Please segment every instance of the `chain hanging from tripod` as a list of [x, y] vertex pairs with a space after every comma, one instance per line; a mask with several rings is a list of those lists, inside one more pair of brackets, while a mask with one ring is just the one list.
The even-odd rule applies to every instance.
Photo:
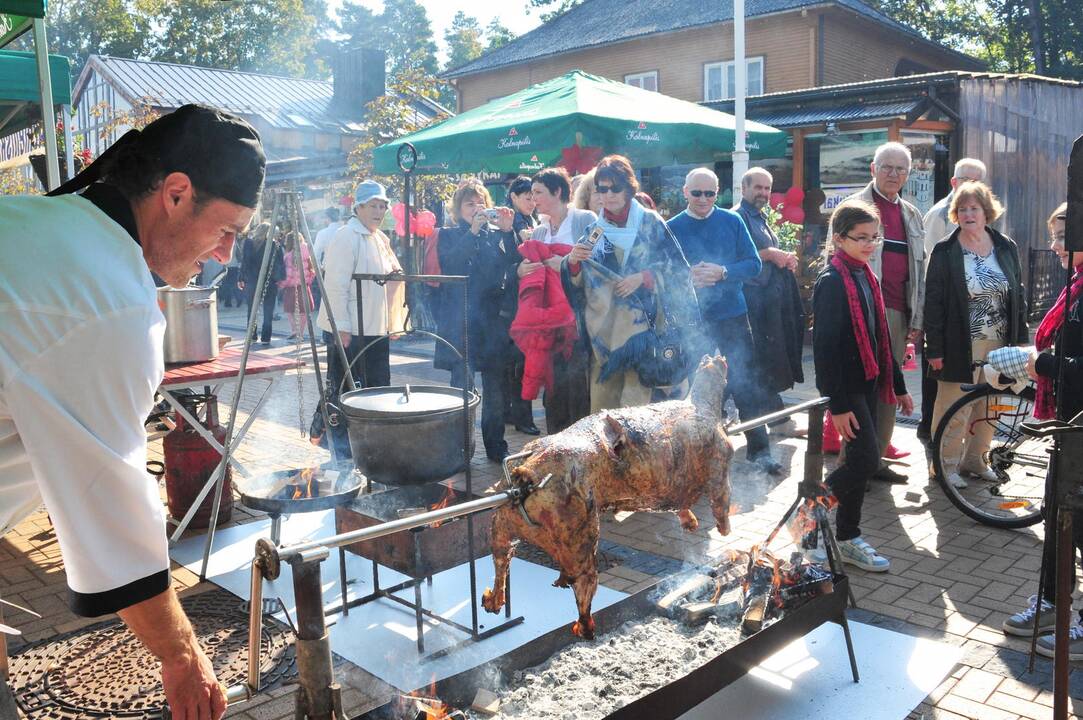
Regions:
[[305, 439], [308, 435], [305, 420], [303, 370], [303, 343], [305, 332], [305, 309], [310, 307], [308, 300], [301, 295], [309, 292], [306, 280], [303, 243], [301, 239], [298, 211], [298, 198], [292, 191], [286, 194], [290, 229], [286, 237], [292, 239], [292, 250], [288, 247], [290, 243], [285, 243], [285, 251], [291, 252], [298, 283], [292, 294], [292, 307], [284, 308], [289, 315], [290, 326], [293, 331], [295, 358], [299, 361], [295, 373], [297, 383], [298, 411], [298, 424], [300, 436]]

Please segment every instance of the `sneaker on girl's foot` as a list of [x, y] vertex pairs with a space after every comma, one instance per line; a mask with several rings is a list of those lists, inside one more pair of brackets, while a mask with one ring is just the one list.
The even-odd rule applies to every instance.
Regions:
[[[1083, 660], [1083, 627], [1077, 622], [1069, 626], [1068, 637], [1068, 660], [1074, 662]], [[1037, 653], [1049, 658], [1054, 657], [1056, 643], [1055, 634], [1049, 634], [1038, 638], [1036, 645]]]
[[1052, 631], [1055, 626], [1055, 606], [1043, 599], [1040, 604], [1040, 610], [1038, 610], [1038, 595], [1032, 595], [1029, 599], [1027, 608], [1012, 615], [1003, 622], [1002, 628], [1006, 634], [1020, 636], [1029, 636], [1033, 632], [1035, 612], [1039, 613], [1038, 629], [1039, 633]]
[[948, 483], [953, 487], [957, 489], [964, 489], [968, 487], [967, 481], [958, 473], [950, 473], [947, 477]]
[[879, 555], [861, 536], [850, 540], [838, 541], [838, 545], [843, 562], [850, 564], [871, 572], [887, 572], [890, 567], [890, 560]]

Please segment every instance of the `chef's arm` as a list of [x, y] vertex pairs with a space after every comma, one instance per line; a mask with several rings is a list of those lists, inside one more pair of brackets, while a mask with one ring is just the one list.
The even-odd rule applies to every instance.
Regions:
[[215, 676], [211, 663], [199, 646], [191, 625], [178, 600], [175, 591], [171, 587], [163, 593], [119, 611], [118, 614], [133, 633], [162, 664], [162, 678], [167, 700], [173, 716], [179, 720], [201, 718], [216, 720], [223, 715], [226, 705], [224, 693]]

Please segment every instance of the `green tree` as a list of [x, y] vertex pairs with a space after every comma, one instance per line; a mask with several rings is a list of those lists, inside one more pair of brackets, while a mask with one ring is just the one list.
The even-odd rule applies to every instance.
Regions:
[[355, 0], [346, 0], [340, 9], [338, 31], [348, 37], [341, 44], [347, 47], [370, 47], [384, 50], [387, 56], [387, 69], [390, 77], [417, 68], [434, 75], [437, 71], [436, 49], [431, 24], [424, 6], [415, 0], [385, 0], [383, 12], [377, 15]]
[[564, 13], [577, 5], [581, 4], [584, 0], [527, 0], [526, 10], [528, 14], [535, 10], [542, 10], [540, 18], [544, 24]]
[[465, 64], [480, 56], [483, 52], [482, 35], [482, 29], [477, 19], [466, 15], [461, 9], [455, 15], [449, 27], [443, 35], [448, 47], [448, 57], [446, 65], [446, 69], [456, 68]]
[[78, 77], [91, 54], [97, 54], [131, 58], [144, 57], [152, 40], [150, 19], [143, 2], [139, 0], [54, 0], [47, 5], [47, 28], [50, 51], [73, 59], [73, 78]]
[[487, 44], [485, 50], [488, 52], [507, 44], [516, 38], [516, 35], [508, 28], [502, 24], [498, 18], [494, 18], [490, 22], [486, 29]]
[[[366, 133], [349, 154], [350, 169], [357, 178], [373, 178], [384, 184], [394, 195], [402, 185], [402, 177], [397, 175], [385, 176], [374, 174], [373, 150], [377, 147], [441, 121], [447, 117], [442, 115], [428, 121], [413, 109], [411, 98], [418, 97], [438, 101], [444, 84], [422, 69], [417, 67], [407, 69], [391, 77], [388, 84], [388, 94], [375, 99], [366, 106]], [[448, 175], [418, 175], [414, 183], [419, 206], [431, 206], [441, 201], [450, 200], [455, 184], [455, 178]]]
[[326, 3], [301, 0], [188, 0], [179, 3], [172, 0], [143, 0], [152, 8], [151, 23], [158, 30], [150, 52], [152, 59], [237, 70], [294, 76], [318, 72], [319, 64], [315, 57], [316, 37], [312, 29], [321, 22], [311, 13], [322, 8], [326, 13]]

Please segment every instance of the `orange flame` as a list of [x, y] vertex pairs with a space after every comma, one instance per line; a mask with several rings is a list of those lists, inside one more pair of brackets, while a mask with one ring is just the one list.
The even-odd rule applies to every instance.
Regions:
[[[439, 510], [447, 507], [456, 496], [455, 492], [451, 486], [447, 486], [445, 494], [441, 500], [431, 505], [428, 510], [432, 511]], [[439, 521], [431, 524], [431, 528], [438, 528], [444, 521]]]
[[305, 498], [313, 498], [313, 483], [315, 479], [316, 473], [314, 468], [309, 467], [300, 471], [296, 477], [301, 481], [294, 486], [294, 493], [291, 499], [295, 500]]
[[411, 711], [424, 713], [424, 720], [446, 720], [454, 712], [454, 708], [437, 698], [436, 682], [434, 677], [424, 695], [419, 691], [415, 691], [401, 697], [408, 705], [412, 705]]

